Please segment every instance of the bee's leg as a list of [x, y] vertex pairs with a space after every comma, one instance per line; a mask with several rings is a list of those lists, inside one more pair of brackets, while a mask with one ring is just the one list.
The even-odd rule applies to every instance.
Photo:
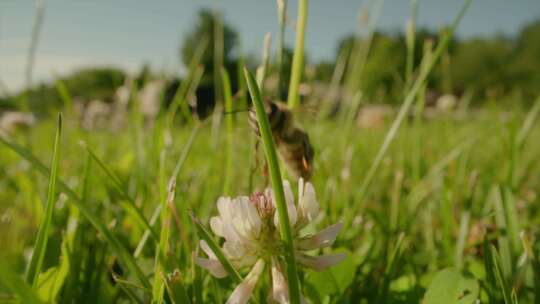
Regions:
[[[264, 160], [264, 165], [262, 171], [264, 177], [264, 181], [265, 185], [268, 185], [269, 181], [268, 177], [269, 175], [269, 173], [268, 164], [266, 160]], [[259, 160], [260, 152], [259, 154], [260, 147], [259, 149], [260, 143], [260, 141], [257, 141], [256, 144], [256, 168], [258, 168], [260, 164], [260, 158]]]
[[265, 162], [264, 169], [263, 168], [263, 173], [265, 185], [268, 185], [269, 183], [269, 173], [268, 166], [267, 162]]
[[254, 131], [258, 138], [259, 137], [260, 139], [260, 132], [259, 128], [255, 111], [251, 110], [250, 109], [249, 114], [248, 121], [251, 127]]
[[[256, 139], [254, 152], [255, 154], [254, 163], [251, 170], [250, 171], [250, 180], [253, 180], [253, 178], [260, 167], [261, 160], [260, 159], [260, 152], [259, 154], [260, 148], [260, 141]], [[265, 175], [265, 182], [268, 183], [267, 168], [266, 163], [262, 170], [263, 172], [264, 177]]]

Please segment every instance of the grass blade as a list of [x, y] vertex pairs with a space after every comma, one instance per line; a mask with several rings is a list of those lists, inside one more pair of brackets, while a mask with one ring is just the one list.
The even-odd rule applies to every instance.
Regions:
[[[57, 177], [58, 188], [69, 197], [71, 202], [76, 206], [81, 213], [92, 225], [99, 233], [103, 235], [122, 264], [132, 271], [146, 288], [150, 289], [151, 285], [145, 275], [136, 263], [134, 259], [117, 237], [112, 234], [105, 224], [101, 221], [99, 216], [89, 209], [75, 192]], [[46, 176], [50, 176], [50, 170], [29, 151], [25, 148], [14, 143], [8, 141], [1, 137], [0, 140], [2, 143], [28, 161], [35, 168], [41, 173]]]
[[270, 33], [266, 33], [264, 37], [263, 51], [262, 58], [262, 64], [257, 68], [256, 75], [256, 79], [258, 84], [261, 91], [261, 95], [264, 95], [264, 84], [266, 77], [267, 72], [269, 63], [269, 56], [271, 40], [271, 36]]
[[534, 124], [540, 113], [540, 95], [536, 100], [533, 106], [529, 111], [521, 128], [519, 131], [517, 136], [516, 141], [518, 147], [522, 146], [526, 139], [530, 133]]
[[144, 302], [140, 299], [138, 297], [131, 289], [124, 284], [120, 282], [116, 282], [117, 284], [120, 288], [128, 297], [132, 302], [132, 303], [143, 304]]
[[173, 304], [180, 304], [191, 303], [188, 296], [181, 279], [180, 271], [176, 270], [166, 278], [163, 278], [168, 294], [170, 299]]
[[136, 205], [134, 200], [124, 189], [119, 179], [100, 159], [84, 142], [83, 145], [86, 150], [91, 157], [96, 162], [109, 178], [111, 180], [114, 187], [128, 202], [128, 204], [123, 203], [122, 205], [127, 213], [133, 216], [136, 221], [144, 228], [149, 231], [154, 240], [158, 239], [157, 235], [153, 228], [148, 221], [141, 211]]
[[[161, 221], [161, 230], [159, 243], [156, 248], [155, 265], [155, 271], [154, 284], [152, 292], [153, 303], [163, 303], [164, 290], [167, 286], [167, 281], [164, 276], [167, 264], [167, 257], [170, 250], [169, 240], [171, 233], [172, 212], [174, 207], [174, 199], [175, 195], [176, 181], [180, 171], [183, 166], [192, 147], [200, 125], [198, 123], [192, 130], [191, 134], [181, 153], [168, 184], [167, 190], [167, 194], [160, 195], [161, 207], [160, 217]], [[166, 149], [161, 153], [160, 162], [160, 184], [165, 182], [164, 174]], [[175, 283], [175, 288], [181, 288], [177, 285], [182, 283], [179, 281]]]
[[464, 251], [466, 240], [469, 232], [470, 212], [465, 210], [461, 215], [459, 232], [456, 246], [455, 255], [455, 265], [457, 269], [462, 270], [463, 265], [463, 261]]
[[159, 245], [156, 247], [154, 279], [154, 283], [152, 295], [153, 299], [153, 303], [163, 303], [163, 298], [166, 281], [163, 276], [165, 269], [164, 263], [167, 255], [170, 249], [169, 242], [171, 227], [171, 211], [168, 206], [174, 203], [175, 190], [176, 184], [176, 179], [174, 176], [169, 182], [167, 199], [162, 201], [161, 214], [161, 231]]
[[[358, 211], [367, 193], [369, 187], [391, 143], [397, 134], [397, 132], [401, 124], [409, 110], [419, 90], [427, 79], [427, 77], [440, 57], [443, 51], [446, 49], [455, 30], [472, 0], [466, 0], [461, 10], [443, 39], [439, 44], [432, 57], [429, 61], [425, 63], [425, 67], [421, 71], [419, 76], [408, 93], [397, 115], [384, 139], [383, 143], [378, 151], [374, 160], [368, 170], [360, 187], [359, 192], [358, 200], [360, 203], [353, 205], [352, 214], [356, 214]], [[350, 223], [347, 223], [346, 227], [348, 227]]]
[[20, 300], [24, 303], [31, 304], [38, 304], [42, 302], [37, 295], [34, 290], [17, 275], [8, 265], [6, 261], [7, 260], [0, 256], [0, 282], [12, 292], [19, 296]]
[[300, 99], [299, 92], [299, 88], [303, 72], [304, 62], [304, 51], [305, 29], [307, 20], [308, 6], [308, 0], [299, 0], [296, 34], [295, 50], [294, 51], [292, 66], [288, 96], [288, 105], [291, 109], [295, 109], [299, 105]]
[[[370, 52], [375, 32], [376, 25], [381, 14], [384, 3], [384, 0], [376, 0], [372, 1], [366, 1], [366, 7], [364, 12], [366, 13], [367, 21], [362, 17], [360, 28], [367, 27], [366, 31], [358, 37], [354, 43], [349, 55], [350, 61], [346, 78], [346, 87], [351, 94], [356, 94], [359, 89], [360, 89], [358, 85], [361, 81], [363, 76], [363, 71], [367, 61], [368, 56]], [[364, 35], [365, 39], [360, 38]]]
[[26, 278], [27, 283], [35, 287], [37, 283], [39, 274], [40, 274], [47, 248], [48, 236], [52, 220], [54, 209], [54, 205], [56, 201], [56, 184], [60, 152], [60, 141], [62, 129], [62, 116], [60, 113], [58, 117], [57, 130], [55, 136], [53, 148], [53, 156], [51, 162], [51, 175], [50, 173], [45, 216], [40, 225], [32, 256]]
[[197, 135], [201, 125], [200, 124], [196, 124], [194, 128], [193, 128], [186, 144], [185, 145], [173, 171], [172, 178], [178, 178], [178, 175], [190, 152], [193, 145], [194, 140]]
[[[36, 0], [36, 9], [33, 21], [30, 44], [28, 50], [25, 71], [25, 87], [29, 89], [32, 87], [33, 83], [32, 81], [36, 55], [39, 39], [41, 35], [44, 19], [45, 11], [45, 7], [44, 0]], [[24, 110], [29, 110], [29, 103], [28, 96], [24, 94], [23, 102], [22, 106]]]
[[396, 270], [398, 266], [397, 262], [398, 263], [404, 250], [402, 245], [405, 237], [404, 233], [401, 233], [398, 237], [395, 247], [389, 259], [385, 270], [383, 282], [380, 293], [379, 297], [379, 301], [376, 303], [386, 303], [387, 301], [389, 291], [390, 283], [395, 274]]
[[232, 98], [230, 78], [226, 70], [227, 69], [222, 68], [222, 78], [224, 94], [225, 112], [230, 114], [225, 116], [225, 120], [227, 135], [226, 139], [227, 141], [227, 145], [225, 167], [225, 173], [223, 189], [223, 193], [226, 195], [230, 195], [230, 185], [232, 176], [233, 164], [233, 145], [234, 133], [233, 116], [231, 112], [233, 111], [233, 103]]
[[55, 87], [63, 103], [65, 108], [66, 108], [67, 113], [72, 113], [73, 111], [73, 103], [72, 98], [66, 85], [62, 79], [58, 78], [55, 81]]
[[[147, 242], [149, 237], [150, 237], [150, 230], [146, 229], [144, 233], [139, 242], [133, 254], [134, 257], [137, 258], [139, 257]], [[150, 225], [153, 227], [157, 221], [158, 218], [161, 213], [161, 205], [158, 205], [154, 210], [150, 219]]]
[[511, 297], [512, 293], [506, 281], [505, 277], [503, 273], [501, 259], [495, 247], [492, 244], [490, 247], [490, 254], [493, 260], [494, 272], [495, 278], [498, 285], [503, 295], [504, 303], [508, 304], [512, 304]]
[[234, 267], [231, 263], [226, 257], [217, 243], [212, 237], [210, 232], [208, 230], [193, 213], [190, 213], [191, 218], [196, 227], [200, 237], [202, 239], [205, 241], [216, 256], [227, 272], [231, 275], [233, 279], [236, 283], [242, 283], [242, 278]]
[[296, 304], [300, 303], [300, 290], [296, 265], [292, 232], [289, 222], [289, 217], [287, 209], [278, 159], [267, 114], [266, 114], [263, 102], [256, 81], [249, 71], [245, 69], [245, 76], [247, 81], [250, 94], [252, 98], [255, 109], [260, 132], [264, 148], [273, 189], [275, 196], [276, 204], [279, 220], [280, 234], [285, 246], [285, 258], [287, 266], [287, 270], [288, 284], [291, 303]]
[[208, 44], [209, 39], [206, 35], [200, 42], [196, 49], [190, 61], [188, 69], [187, 77], [180, 84], [167, 111], [167, 121], [169, 125], [172, 125], [178, 107], [182, 107], [182, 113], [185, 119], [189, 121], [191, 120], [191, 116], [186, 112], [185, 105], [185, 99], [188, 94], [189, 88], [197, 69]]
[[407, 51], [406, 56], [405, 82], [405, 93], [409, 88], [410, 83], [413, 76], [414, 62], [415, 41], [416, 27], [416, 23], [418, 7], [418, 0], [411, 0], [411, 14], [407, 22], [406, 27], [406, 47]]
[[215, 105], [219, 104], [222, 99], [222, 91], [220, 79], [221, 67], [223, 66], [224, 62], [225, 43], [223, 18], [221, 12], [214, 10], [213, 15], [213, 39], [214, 37], [213, 46], [213, 83], [215, 87]]
[[277, 44], [277, 58], [276, 62], [277, 68], [276, 66], [277, 72], [277, 96], [279, 100], [281, 100], [282, 88], [282, 75], [283, 71], [284, 49], [285, 22], [286, 18], [286, 0], [277, 0], [277, 8], [278, 14], [279, 30]]

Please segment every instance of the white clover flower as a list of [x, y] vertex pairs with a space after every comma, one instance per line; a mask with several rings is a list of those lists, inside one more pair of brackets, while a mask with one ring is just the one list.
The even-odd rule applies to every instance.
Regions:
[[[271, 296], [277, 303], [288, 303], [289, 299], [287, 283], [285, 275], [284, 247], [279, 234], [278, 216], [272, 189], [268, 188], [263, 192], [257, 192], [249, 197], [243, 196], [234, 198], [226, 197], [220, 197], [217, 202], [219, 215], [211, 218], [210, 223], [211, 228], [215, 234], [225, 239], [222, 249], [225, 255], [235, 268], [251, 267], [250, 271], [241, 284], [237, 286], [226, 303], [247, 303], [259, 278], [267, 265], [272, 277], [272, 292]], [[338, 263], [344, 258], [345, 254], [336, 254], [316, 256], [307, 254], [307, 252], [330, 246], [335, 240], [342, 227], [342, 222], [332, 225], [313, 235], [302, 235], [301, 230], [318, 216], [319, 208], [314, 189], [311, 183], [306, 183], [300, 178], [297, 205], [295, 205], [294, 196], [289, 183], [284, 180], [284, 189], [290, 224], [293, 232], [296, 260], [300, 265], [320, 271]], [[221, 278], [229, 275], [205, 241], [201, 240], [201, 248], [209, 258], [196, 257], [196, 263], [207, 270], [216, 277]]]

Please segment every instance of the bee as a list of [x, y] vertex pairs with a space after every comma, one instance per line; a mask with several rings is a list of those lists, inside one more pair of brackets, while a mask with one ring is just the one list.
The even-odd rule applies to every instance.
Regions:
[[[293, 113], [282, 103], [266, 101], [265, 106], [265, 110], [268, 116], [273, 138], [280, 156], [293, 176], [297, 178], [301, 177], [305, 180], [309, 180], [312, 174], [313, 166], [313, 161], [314, 151], [307, 133], [296, 126], [294, 122]], [[260, 132], [257, 121], [255, 110], [252, 108], [249, 112], [249, 123], [260, 139]]]

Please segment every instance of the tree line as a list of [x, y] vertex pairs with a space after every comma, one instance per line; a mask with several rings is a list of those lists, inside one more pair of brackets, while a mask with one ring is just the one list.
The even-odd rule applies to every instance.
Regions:
[[[523, 102], [527, 104], [540, 93], [540, 19], [523, 27], [514, 38], [498, 35], [491, 37], [478, 37], [465, 39], [453, 38], [448, 49], [428, 80], [428, 88], [441, 93], [459, 95], [468, 90], [474, 95], [473, 104], [479, 105], [487, 101]], [[351, 65], [354, 45], [358, 43], [369, 44], [369, 50], [359, 76], [354, 78], [354, 84], [370, 102], [397, 103], [401, 102], [403, 89], [406, 82], [406, 38], [404, 33], [375, 32], [369, 41], [360, 39], [352, 35], [345, 36], [337, 45], [334, 60], [316, 62], [309, 60], [309, 49], [305, 58], [306, 81], [323, 84], [329, 84], [338, 60], [347, 60], [346, 71]], [[240, 68], [244, 64], [254, 67], [259, 60], [255, 54], [242, 54], [239, 44], [239, 33], [210, 10], [201, 10], [193, 29], [183, 38], [179, 52], [179, 58], [185, 66], [189, 65], [202, 38], [206, 37], [208, 43], [200, 59], [200, 64], [205, 68], [196, 94], [212, 104], [219, 96], [220, 80], [215, 77], [217, 69], [222, 66], [230, 72], [234, 91], [242, 86]], [[126, 72], [112, 67], [82, 69], [60, 79], [73, 95], [91, 99], [111, 100], [114, 90], [125, 81]], [[20, 108], [20, 101], [24, 98], [31, 109], [36, 112], [45, 112], [62, 105], [58, 90], [54, 83], [43, 83], [14, 95], [0, 97], [0, 110]], [[415, 36], [414, 66], [420, 64], [426, 42], [431, 41], [436, 42], [441, 33], [421, 28]], [[290, 48], [285, 48], [280, 87], [286, 90], [288, 81], [292, 52]], [[146, 65], [137, 76], [138, 85], [143, 85], [145, 80], [152, 78], [153, 74]], [[169, 92], [181, 83], [182, 79], [178, 78], [170, 80]], [[278, 72], [272, 57], [270, 63], [270, 74]], [[273, 98], [282, 98], [287, 94], [283, 92], [275, 92]]]

